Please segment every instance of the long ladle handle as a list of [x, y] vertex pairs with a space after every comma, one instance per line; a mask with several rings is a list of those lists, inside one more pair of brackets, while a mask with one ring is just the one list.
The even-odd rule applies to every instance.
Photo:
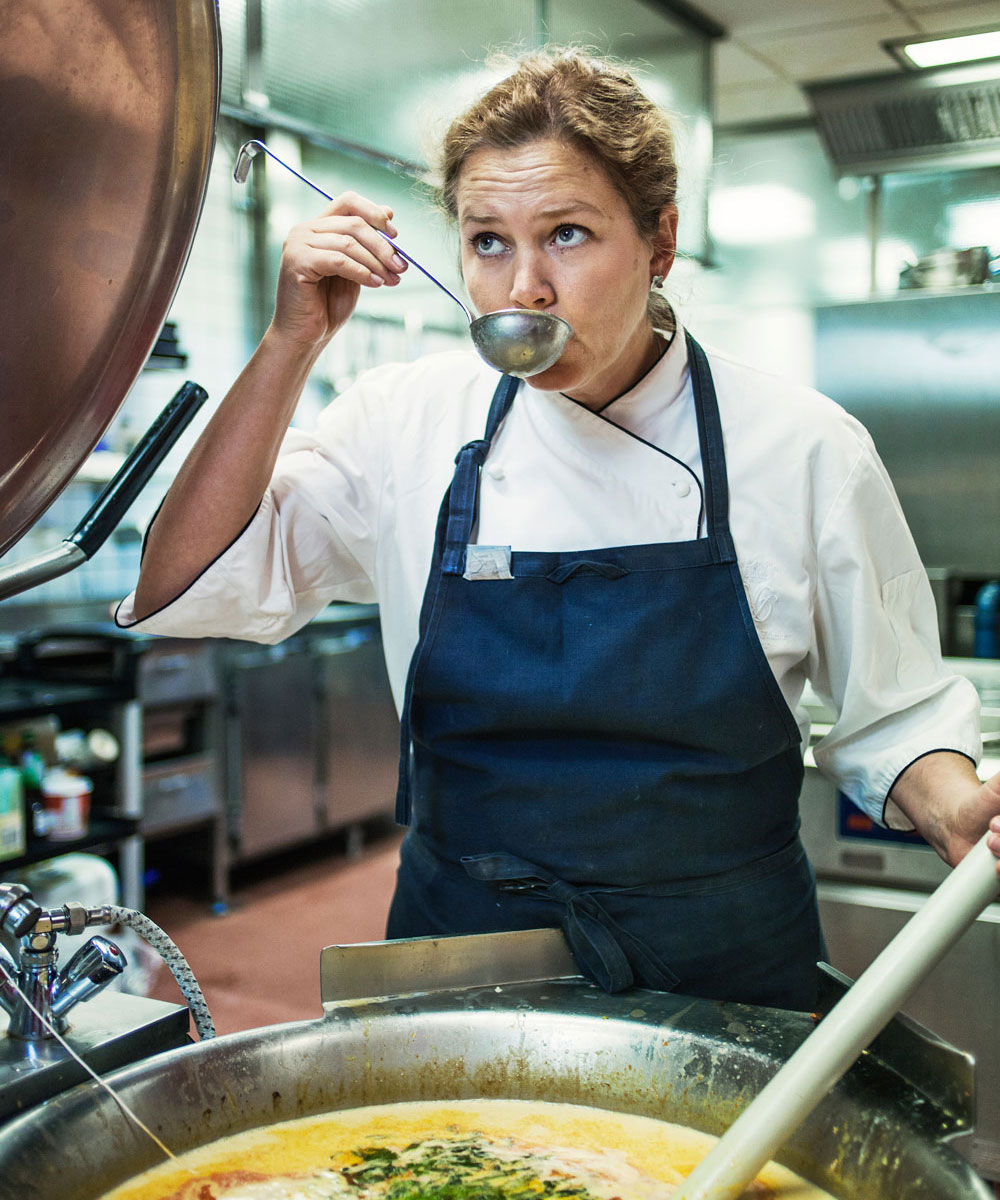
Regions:
[[[248, 176], [251, 163], [258, 153], [263, 152], [315, 191], [331, 202], [333, 198], [315, 183], [283, 160], [261, 141], [254, 139], [245, 143], [240, 149], [234, 170], [234, 178], [237, 182], [244, 183]], [[402, 257], [416, 268], [461, 307], [470, 325], [474, 317], [464, 303], [439, 280], [407, 253], [393, 240], [381, 231], [375, 230]]]
[[985, 835], [892, 940], [749, 1105], [674, 1194], [672, 1200], [734, 1200], [813, 1109], [896, 1012], [909, 995], [998, 893], [996, 859], [987, 847]]

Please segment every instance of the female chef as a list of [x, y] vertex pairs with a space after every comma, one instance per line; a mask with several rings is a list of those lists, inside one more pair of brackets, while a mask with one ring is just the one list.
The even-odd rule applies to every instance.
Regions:
[[[161, 633], [282, 640], [334, 600], [377, 601], [403, 731], [398, 816], [408, 827], [387, 931], [390, 938], [561, 925], [582, 970], [610, 991], [636, 984], [778, 1007], [811, 1008], [822, 945], [812, 873], [796, 831], [808, 722], [799, 701], [807, 678], [840, 715], [815, 754], [823, 770], [875, 819], [916, 830], [955, 864], [1000, 812], [1000, 778], [980, 785], [977, 694], [942, 664], [931, 592], [889, 481], [864, 430], [829, 399], [701, 349], [658, 292], [674, 258], [676, 169], [669, 125], [623, 69], [573, 52], [536, 52], [452, 125], [443, 146], [441, 198], [460, 235], [463, 277], [476, 309], [537, 308], [565, 317], [575, 333], [556, 365], [520, 384], [463, 350], [372, 369], [327, 408], [313, 434], [287, 429], [306, 378], [321, 351], [352, 314], [361, 287], [397, 287], [407, 267], [378, 232], [396, 236], [390, 209], [350, 192], [292, 231], [284, 248], [274, 317], [260, 345], [181, 470], [149, 534], [138, 589], [119, 609], [119, 623]], [[1000, 818], [991, 845], [1000, 854]]]

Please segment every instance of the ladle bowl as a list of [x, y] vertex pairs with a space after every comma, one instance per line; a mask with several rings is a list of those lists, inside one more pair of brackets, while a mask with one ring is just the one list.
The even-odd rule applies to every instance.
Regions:
[[485, 314], [471, 321], [470, 334], [477, 351], [485, 361], [505, 374], [524, 378], [545, 371], [559, 359], [573, 333], [572, 327], [562, 318], [542, 311], [526, 309], [504, 309]]
[[[471, 337], [476, 350], [487, 363], [503, 373], [523, 378], [530, 377], [548, 369], [559, 359], [573, 333], [572, 327], [563, 319], [550, 313], [528, 309], [504, 309], [474, 317], [465, 304], [443, 284], [382, 231], [376, 230], [404, 259], [415, 267], [459, 305], [469, 323]], [[329, 201], [334, 199], [315, 183], [284, 161], [257, 138], [240, 147], [234, 171], [235, 180], [243, 184], [246, 180], [253, 160], [261, 151]]]

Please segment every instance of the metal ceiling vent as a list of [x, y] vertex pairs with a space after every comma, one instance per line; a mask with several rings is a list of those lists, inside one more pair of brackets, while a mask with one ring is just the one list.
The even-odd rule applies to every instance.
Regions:
[[839, 174], [865, 175], [915, 169], [945, 167], [954, 168], [1000, 164], [1000, 58], [984, 63], [804, 85], [820, 134]]

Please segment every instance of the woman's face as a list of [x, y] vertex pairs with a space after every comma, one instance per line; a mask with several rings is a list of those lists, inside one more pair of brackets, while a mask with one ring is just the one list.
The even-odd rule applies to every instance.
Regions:
[[631, 387], [655, 361], [657, 350], [645, 307], [652, 277], [667, 274], [673, 259], [676, 210], [665, 209], [655, 244], [638, 233], [627, 203], [595, 160], [566, 143], [546, 139], [503, 150], [481, 149], [470, 155], [461, 169], [456, 193], [464, 279], [474, 305], [480, 314], [504, 308], [541, 309], [566, 319], [575, 333], [557, 364], [526, 381], [537, 389], [561, 391], [589, 407], [598, 409]]

